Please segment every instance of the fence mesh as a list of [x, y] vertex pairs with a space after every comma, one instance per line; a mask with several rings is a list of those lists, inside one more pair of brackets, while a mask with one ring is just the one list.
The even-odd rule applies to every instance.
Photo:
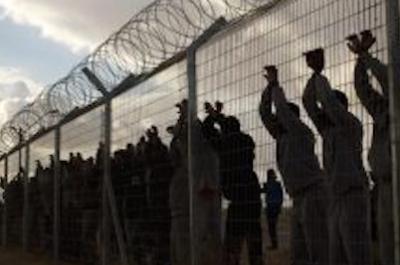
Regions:
[[37, 139], [29, 144], [30, 153], [29, 158], [29, 201], [30, 203], [28, 221], [28, 247], [30, 249], [44, 253], [51, 254], [52, 249], [54, 214], [54, 152], [55, 150], [54, 145], [55, 141], [54, 136], [54, 132], [49, 132], [49, 133]]
[[113, 99], [113, 142], [112, 179], [122, 225], [125, 233], [130, 261], [142, 264], [148, 259], [153, 264], [165, 264], [169, 261], [170, 241], [170, 227], [169, 190], [173, 172], [173, 166], [169, 154], [169, 145], [172, 137], [167, 128], [175, 125], [178, 115], [176, 105], [185, 97], [187, 80], [186, 75], [186, 61], [182, 61], [157, 74], [133, 89]]
[[23, 212], [23, 205], [24, 203], [23, 198], [24, 194], [23, 181], [23, 167], [21, 158], [22, 158], [23, 149], [15, 152], [8, 157], [8, 179], [7, 188], [5, 192], [5, 200], [7, 204], [9, 209], [7, 213], [7, 240], [9, 244], [17, 246], [22, 247], [22, 234]]
[[[119, 262], [127, 254], [129, 264], [185, 265], [190, 264], [338, 264], [394, 264], [393, 222], [388, 97], [388, 43], [385, 0], [284, 0], [280, 1], [218, 1], [170, 1], [158, 1], [143, 12], [125, 26], [73, 71], [69, 77], [49, 90], [50, 101], [62, 113], [52, 113], [55, 122], [77, 106], [82, 107], [100, 98], [100, 94], [80, 71], [87, 66], [111, 92], [130, 72], [136, 79], [136, 85], [104, 101], [111, 101], [111, 124], [104, 123], [107, 109], [102, 104], [61, 125], [61, 199], [60, 252], [62, 260], [81, 263], [100, 263], [104, 246], [108, 246], [112, 257], [107, 262]], [[29, 249], [46, 251], [54, 244], [54, 175], [55, 135], [53, 131], [30, 143], [29, 169], [25, 169], [25, 147], [8, 155], [8, 181], [5, 192], [7, 244], [23, 246], [23, 173], [29, 170]], [[178, 55], [147, 76], [137, 77], [155, 69], [160, 63], [186, 49], [221, 14], [231, 23], [195, 50], [195, 59]], [[106, 129], [111, 125], [111, 194], [104, 188]], [[111, 238], [106, 240], [102, 224], [105, 203], [111, 210]], [[0, 134], [9, 142], [15, 142], [16, 132], [8, 126]], [[195, 82], [198, 88], [194, 97], [189, 94]], [[353, 51], [345, 44], [350, 41]], [[87, 90], [78, 90], [85, 84]]]
[[103, 174], [103, 167], [102, 160], [104, 149], [104, 131], [103, 127], [104, 119], [104, 108], [100, 107], [62, 126], [61, 131], [61, 180], [61, 200], [60, 211], [61, 215], [60, 236], [60, 257], [69, 261], [80, 262], [91, 262], [95, 261], [99, 251], [97, 240], [101, 237], [100, 229], [102, 217], [101, 202], [101, 193]]

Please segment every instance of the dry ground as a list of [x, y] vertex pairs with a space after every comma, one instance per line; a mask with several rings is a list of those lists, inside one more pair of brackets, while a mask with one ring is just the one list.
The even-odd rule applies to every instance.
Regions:
[[[265, 258], [266, 261], [265, 264], [270, 265], [289, 265], [289, 253], [290, 223], [289, 213], [284, 211], [281, 217], [279, 228], [280, 232], [279, 231], [281, 245], [281, 249], [277, 251], [268, 251], [267, 247], [269, 244], [267, 237], [267, 232], [266, 223], [263, 216], [263, 229], [265, 253], [266, 253]], [[17, 249], [6, 249], [0, 248], [0, 265], [54, 265], [51, 259], [43, 255], [30, 253], [27, 254]], [[59, 263], [56, 265], [78, 265], [80, 264]], [[247, 253], [243, 253], [244, 259], [246, 260]], [[246, 261], [242, 261], [242, 265], [247, 265]]]
[[[5, 250], [0, 248], [0, 265], [52, 265], [54, 264], [51, 259], [40, 255], [34, 254], [25, 254], [20, 251], [14, 250], [8, 250], [10, 249]], [[288, 265], [289, 261], [288, 259], [289, 255], [288, 251], [279, 250], [281, 251], [271, 252], [267, 255], [267, 260], [266, 264], [271, 265]], [[77, 265], [75, 264], [59, 263], [56, 265]]]
[[[6, 249], [0, 248], [0, 265], [53, 265], [53, 264], [52, 260], [47, 257], [41, 256], [43, 255], [33, 254], [27, 254], [22, 252], [22, 251], [14, 249]], [[56, 265], [70, 265], [72, 264], [60, 263]]]

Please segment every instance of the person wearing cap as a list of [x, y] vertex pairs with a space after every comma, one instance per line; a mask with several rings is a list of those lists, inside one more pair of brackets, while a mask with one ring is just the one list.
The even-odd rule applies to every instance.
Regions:
[[[394, 264], [394, 230], [393, 213], [392, 209], [393, 205], [392, 198], [392, 160], [390, 140], [389, 94], [388, 73], [388, 67], [377, 59], [372, 57], [369, 50], [376, 41], [370, 30], [362, 31], [359, 38], [356, 34], [347, 38], [349, 49], [358, 56], [354, 72], [355, 82], [355, 90], [361, 102], [373, 119], [373, 133], [372, 144], [368, 155], [368, 159], [377, 182], [378, 192], [378, 223], [380, 256], [382, 265], [387, 265]], [[381, 89], [381, 93], [371, 85], [367, 71], [369, 70], [373, 73], [372, 74], [377, 80]]]
[[303, 103], [307, 112], [323, 139], [323, 164], [329, 179], [329, 183], [332, 194], [332, 203], [330, 209], [330, 246], [331, 264], [371, 265], [371, 254], [370, 207], [368, 178], [363, 166], [362, 153], [363, 128], [361, 123], [348, 109], [348, 100], [345, 94], [337, 90], [333, 90], [328, 80], [322, 73], [325, 62], [323, 49], [319, 49], [305, 53], [307, 64], [314, 72], [308, 82], [303, 95]]
[[[296, 104], [288, 102], [278, 79], [278, 71], [275, 66], [269, 66], [264, 69], [268, 72], [265, 76], [268, 82], [268, 86], [263, 92], [259, 111], [263, 124], [277, 143], [277, 161], [287, 192], [293, 200], [292, 232], [291, 239], [291, 264], [328, 264], [329, 259], [328, 228], [327, 212], [328, 204], [328, 191], [324, 175], [314, 151], [315, 145], [315, 138], [310, 128], [301, 121], [299, 108]], [[276, 114], [271, 110], [274, 103]]]

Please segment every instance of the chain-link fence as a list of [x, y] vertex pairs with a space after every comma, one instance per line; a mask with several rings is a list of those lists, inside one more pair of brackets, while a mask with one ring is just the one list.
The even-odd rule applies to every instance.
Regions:
[[[399, 240], [397, 161], [397, 97], [396, 82], [400, 59], [395, 51], [398, 40], [398, 2], [387, 0], [282, 0], [278, 1], [169, 1], [156, 1], [115, 34], [67, 78], [50, 89], [48, 103], [55, 108], [46, 113], [43, 123], [20, 113], [4, 127], [0, 135], [6, 145], [18, 145], [0, 160], [0, 173], [4, 190], [0, 233], [3, 245], [53, 255], [54, 259], [80, 264], [238, 264], [361, 264], [400, 264], [399, 250], [395, 242]], [[36, 111], [45, 97], [43, 93], [31, 108]]]

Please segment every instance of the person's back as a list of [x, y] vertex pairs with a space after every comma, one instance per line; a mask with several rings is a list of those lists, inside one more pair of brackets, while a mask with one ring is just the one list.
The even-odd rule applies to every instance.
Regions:
[[277, 138], [277, 157], [279, 170], [284, 178], [286, 189], [290, 195], [294, 196], [311, 185], [323, 181], [323, 173], [320, 167], [318, 159], [314, 151], [315, 145], [315, 141], [313, 133], [304, 123], [300, 121], [297, 127], [292, 127], [292, 129], [286, 130]]
[[241, 204], [250, 203], [255, 201], [259, 201], [259, 193], [260, 187], [256, 176], [253, 171], [253, 164], [255, 144], [250, 136], [241, 132], [233, 133], [223, 137], [223, 148], [220, 154], [221, 164], [221, 169], [222, 187], [225, 197], [232, 202]]
[[324, 52], [321, 48], [306, 54], [307, 64], [314, 72], [307, 84], [303, 97], [304, 106], [323, 139], [324, 166], [328, 175], [333, 196], [329, 213], [330, 231], [330, 261], [334, 264], [371, 264], [370, 242], [371, 244], [368, 180], [362, 161], [362, 146], [363, 130], [361, 122], [349, 111], [349, 103], [346, 95], [341, 91], [333, 90], [327, 78], [321, 74], [325, 65]]
[[283, 189], [281, 183], [275, 179], [271, 179], [270, 181], [269, 179], [265, 185], [266, 200], [265, 201], [267, 208], [267, 209], [274, 208], [281, 208], [283, 201]]
[[[308, 82], [303, 98], [304, 105], [309, 115], [323, 138], [323, 162], [326, 172], [330, 178], [330, 182], [332, 189], [335, 194], [341, 194], [353, 188], [367, 188], [367, 176], [363, 166], [362, 157], [362, 150], [363, 128], [361, 123], [352, 113], [348, 111], [348, 104], [347, 97], [342, 92], [332, 89], [327, 78], [319, 73], [314, 73]], [[317, 101], [321, 102], [322, 108], [317, 105]], [[319, 100], [315, 97], [319, 94]]]
[[324, 165], [331, 170], [327, 171], [327, 172], [330, 177], [330, 183], [335, 194], [339, 194], [347, 191], [353, 188], [367, 188], [367, 177], [362, 160], [362, 149], [363, 129], [360, 121], [352, 114], [348, 112], [348, 118], [346, 123], [342, 124], [337, 124], [326, 127], [322, 135], [324, 143]]
[[[327, 238], [328, 234], [327, 218], [328, 194], [323, 172], [314, 151], [315, 141], [313, 133], [300, 119], [300, 109], [298, 105], [288, 101], [278, 79], [278, 71], [275, 66], [266, 66], [268, 86], [263, 93], [260, 108], [260, 114], [265, 127], [277, 143], [277, 155], [278, 167], [281, 173], [286, 189], [293, 200], [291, 245], [291, 258], [293, 264], [327, 264], [329, 258]], [[268, 217], [269, 226], [272, 231], [272, 249], [277, 248], [276, 224], [277, 214], [273, 208]], [[272, 105], [276, 110], [274, 114], [272, 111]]]
[[[358, 57], [354, 72], [354, 83], [355, 91], [361, 103], [373, 119], [373, 134], [371, 146], [368, 155], [368, 160], [372, 170], [371, 175], [374, 176], [374, 188], [371, 194], [371, 201], [373, 212], [373, 235], [379, 233], [379, 236], [374, 238], [379, 238], [380, 260], [383, 265], [394, 264], [394, 227], [393, 218], [387, 218], [393, 215], [392, 159], [390, 134], [389, 91], [389, 75], [388, 66], [372, 56], [369, 51], [375, 43], [376, 39], [370, 30], [361, 32], [360, 37], [355, 34], [348, 37], [348, 48]], [[368, 73], [369, 70], [378, 82], [379, 88], [374, 86], [370, 81], [370, 77]]]

